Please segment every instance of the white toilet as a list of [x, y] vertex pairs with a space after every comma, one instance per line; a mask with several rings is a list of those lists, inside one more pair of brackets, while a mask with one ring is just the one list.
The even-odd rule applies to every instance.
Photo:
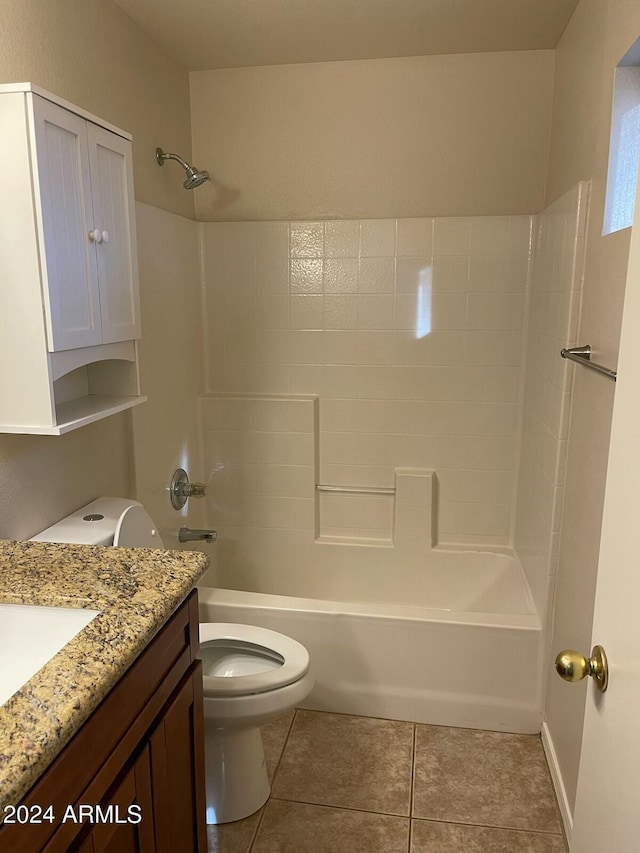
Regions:
[[[255, 812], [264, 804], [270, 793], [260, 727], [291, 710], [309, 694], [314, 683], [309, 667], [309, 653], [300, 643], [279, 633], [253, 626], [228, 623], [200, 623], [200, 657], [203, 663], [207, 824], [217, 824], [238, 820]], [[154, 522], [138, 502], [125, 498], [98, 498], [34, 537], [32, 541], [43, 541], [127, 547], [164, 547]]]

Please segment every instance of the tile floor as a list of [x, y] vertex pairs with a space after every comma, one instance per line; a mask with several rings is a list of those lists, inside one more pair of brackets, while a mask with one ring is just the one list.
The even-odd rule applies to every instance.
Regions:
[[263, 728], [267, 765], [272, 785], [272, 796], [260, 812], [241, 821], [208, 829], [209, 853], [566, 853], [557, 806], [539, 737], [444, 727], [300, 710]]

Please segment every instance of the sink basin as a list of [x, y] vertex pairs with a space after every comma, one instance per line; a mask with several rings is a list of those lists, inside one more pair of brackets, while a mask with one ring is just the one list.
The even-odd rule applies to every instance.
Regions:
[[100, 611], [77, 609], [9, 604], [0, 604], [0, 705], [6, 701], [76, 635], [98, 615]]

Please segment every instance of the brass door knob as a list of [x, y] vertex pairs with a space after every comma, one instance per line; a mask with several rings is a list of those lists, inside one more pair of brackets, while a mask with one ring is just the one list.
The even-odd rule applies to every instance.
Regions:
[[597, 689], [603, 692], [608, 688], [608, 667], [606, 655], [602, 646], [596, 645], [592, 650], [590, 658], [586, 658], [578, 652], [573, 650], [563, 650], [555, 658], [555, 668], [560, 677], [569, 682], [577, 682], [588, 676], [594, 677]]

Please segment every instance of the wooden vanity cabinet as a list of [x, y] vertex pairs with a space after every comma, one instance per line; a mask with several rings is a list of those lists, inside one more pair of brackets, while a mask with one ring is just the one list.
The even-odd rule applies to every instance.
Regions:
[[[5, 824], [0, 828], [0, 849], [18, 853], [150, 853], [206, 853], [203, 715], [201, 662], [195, 658], [198, 650], [198, 617], [197, 594], [194, 590], [89, 718], [21, 802], [27, 806], [52, 807], [56, 821], [29, 825]], [[78, 823], [82, 804], [92, 815]]]

